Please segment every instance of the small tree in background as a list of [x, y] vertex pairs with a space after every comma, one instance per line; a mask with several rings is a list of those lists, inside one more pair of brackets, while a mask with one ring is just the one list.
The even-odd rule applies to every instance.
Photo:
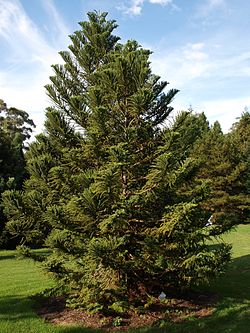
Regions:
[[250, 138], [249, 113], [245, 112], [236, 124], [235, 123], [229, 133], [223, 134], [219, 123], [215, 122], [208, 132], [204, 135], [202, 139], [195, 144], [192, 156], [198, 156], [202, 163], [198, 176], [201, 179], [205, 179], [210, 181], [211, 192], [207, 199], [203, 203], [204, 208], [213, 215], [212, 222], [219, 228], [224, 230], [229, 229], [234, 225], [248, 221], [250, 208], [249, 189], [249, 177], [250, 171], [249, 166]]
[[[180, 134], [185, 125], [188, 131], [188, 114], [182, 115], [172, 128], [164, 128], [164, 123], [173, 109], [170, 105], [178, 90], [173, 89], [164, 94], [167, 84], [151, 72], [149, 60], [150, 51], [143, 49], [134, 41], [118, 44], [119, 38], [112, 34], [117, 24], [106, 19], [107, 13], [88, 13], [89, 21], [80, 23], [81, 29], [70, 36], [72, 42], [68, 51], [60, 53], [65, 64], [53, 66], [55, 74], [46, 88], [54, 106], [47, 110], [45, 126], [47, 132], [33, 144], [28, 155], [28, 168], [31, 178], [26, 182], [24, 194], [10, 192], [5, 197], [5, 204], [13, 219], [13, 232], [23, 227], [18, 217], [20, 210], [14, 202], [17, 194], [25, 204], [28, 197], [31, 205], [41, 208], [41, 223], [49, 233], [44, 243], [53, 251], [44, 260], [43, 266], [56, 277], [59, 285], [67, 287], [70, 304], [90, 309], [124, 311], [129, 307], [139, 305], [146, 301], [149, 295], [158, 295], [163, 289], [166, 293], [170, 287], [186, 288], [206, 282], [223, 271], [230, 257], [230, 247], [222, 243], [215, 248], [208, 245], [212, 234], [220, 235], [222, 231], [206, 226], [209, 215], [203, 208], [202, 204], [208, 193], [208, 184], [195, 177], [200, 164], [182, 150], [192, 145], [192, 141], [200, 136], [200, 131], [191, 131], [184, 145]], [[24, 236], [36, 228], [36, 220], [30, 210], [22, 214], [30, 219], [30, 227], [22, 232]], [[34, 190], [40, 198], [30, 195]], [[16, 220], [11, 208], [18, 214]], [[198, 120], [206, 127], [206, 121]]]
[[6, 221], [5, 217], [2, 210], [2, 193], [7, 189], [21, 189], [23, 182], [27, 175], [25, 168], [24, 150], [26, 149], [25, 143], [30, 137], [32, 130], [35, 126], [33, 122], [25, 111], [20, 110], [13, 107], [9, 108], [7, 106], [1, 99], [0, 102], [0, 199], [0, 246], [16, 246], [16, 240], [9, 240], [9, 234], [4, 230]]
[[237, 122], [233, 124], [232, 128], [227, 137], [227, 144], [229, 147], [229, 151], [231, 162], [233, 166], [234, 170], [230, 178], [231, 184], [230, 193], [235, 199], [234, 204], [236, 208], [236, 212], [238, 219], [238, 223], [250, 222], [250, 114], [246, 109], [239, 118]]

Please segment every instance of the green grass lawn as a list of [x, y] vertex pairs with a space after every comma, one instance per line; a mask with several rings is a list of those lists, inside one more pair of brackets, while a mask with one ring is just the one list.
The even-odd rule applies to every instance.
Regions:
[[[241, 225], [234, 231], [229, 234], [225, 237], [226, 241], [233, 244], [233, 260], [228, 269], [226, 275], [217, 280], [211, 285], [210, 290], [219, 294], [220, 299], [212, 316], [201, 319], [191, 318], [184, 323], [172, 324], [174, 323], [165, 323], [164, 327], [156, 329], [151, 328], [136, 330], [139, 333], [161, 332], [166, 333], [242, 333], [250, 333], [250, 225]], [[17, 260], [15, 257], [15, 251], [0, 251], [0, 333], [89, 333], [99, 332], [93, 330], [76, 327], [56, 327], [46, 323], [36, 315], [32, 309], [32, 301], [29, 297], [45, 289], [52, 285], [51, 279], [43, 275], [38, 267], [30, 260]]]

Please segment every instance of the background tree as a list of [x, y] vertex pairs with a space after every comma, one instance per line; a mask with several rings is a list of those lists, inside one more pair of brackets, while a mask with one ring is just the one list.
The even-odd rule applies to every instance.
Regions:
[[[187, 111], [182, 111], [178, 113], [174, 120], [172, 124], [171, 123], [163, 129], [166, 137], [167, 137], [167, 140], [171, 140], [171, 148], [173, 152], [177, 152], [187, 158], [193, 153], [194, 149], [208, 132], [209, 132], [210, 128], [209, 123], [204, 113], [195, 113], [191, 108]], [[195, 158], [199, 158], [196, 155]]]
[[[182, 121], [168, 130], [164, 129], [164, 123], [173, 109], [170, 104], [178, 91], [173, 89], [164, 94], [167, 84], [151, 72], [149, 60], [150, 51], [143, 49], [134, 41], [118, 44], [119, 38], [113, 35], [113, 31], [117, 26], [115, 22], [106, 19], [107, 13], [88, 13], [89, 21], [80, 23], [81, 29], [70, 36], [72, 43], [67, 52], [60, 52], [65, 64], [53, 66], [55, 74], [46, 88], [54, 106], [46, 111], [46, 134], [33, 145], [28, 156], [28, 167], [31, 177], [25, 184], [25, 193], [21, 195], [22, 201], [37, 186], [45, 205], [42, 211], [42, 222], [50, 230], [44, 244], [53, 250], [43, 261], [44, 267], [55, 275], [59, 285], [66, 287], [69, 294], [68, 302], [74, 305], [99, 310], [125, 311], [128, 307], [137, 306], [148, 300], [148, 296], [157, 294], [163, 290], [168, 291], [170, 287], [184, 288], [199, 284], [222, 272], [230, 257], [230, 247], [223, 243], [213, 248], [207, 243], [212, 234], [220, 235], [221, 231], [206, 227], [208, 215], [202, 206], [208, 190], [206, 182], [194, 177], [200, 164], [182, 151], [180, 136], [176, 147], [176, 138], [181, 127]], [[5, 203], [16, 225], [14, 229], [22, 226], [11, 209], [20, 214], [20, 210], [15, 203], [16, 194], [12, 190], [5, 198]], [[191, 131], [187, 137], [185, 148], [194, 137], [200, 137]], [[36, 230], [35, 220], [33, 216], [29, 229]], [[201, 117], [196, 119], [206, 127], [206, 121]], [[35, 152], [42, 148], [42, 158]], [[22, 216], [31, 217], [30, 211]], [[36, 200], [32, 200], [32, 205], [37, 205]]]
[[[25, 143], [30, 137], [32, 129], [35, 125], [26, 112], [15, 108], [8, 108], [6, 104], [0, 99], [0, 196], [2, 196], [3, 191], [7, 189], [20, 189], [26, 176], [24, 152], [26, 148]], [[3, 214], [2, 208], [0, 208], [0, 244], [4, 245], [8, 239], [7, 233], [3, 231], [6, 222], [6, 218]], [[14, 247], [15, 241], [13, 245]]]
[[211, 191], [210, 195], [204, 203], [204, 207], [213, 217], [213, 223], [224, 229], [229, 228], [233, 225], [247, 221], [249, 217], [249, 211], [250, 207], [248, 182], [249, 174], [249, 113], [244, 113], [238, 122], [234, 124], [231, 130], [228, 134], [223, 134], [219, 123], [215, 122], [208, 132], [204, 135], [202, 139], [195, 144], [192, 155], [200, 159], [202, 163], [202, 167], [199, 172], [199, 177], [210, 181]]
[[237, 209], [237, 214], [239, 223], [250, 222], [250, 156], [250, 115], [247, 109], [246, 109], [236, 123], [234, 123], [231, 130], [227, 136], [227, 143], [232, 165], [233, 165], [235, 170], [231, 178], [232, 185], [230, 189], [231, 191], [230, 193], [235, 196], [235, 205]]

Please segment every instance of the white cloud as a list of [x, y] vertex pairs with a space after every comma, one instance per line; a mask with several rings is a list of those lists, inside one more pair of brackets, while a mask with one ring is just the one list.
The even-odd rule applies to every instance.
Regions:
[[228, 132], [232, 126], [233, 123], [236, 122], [237, 118], [240, 117], [245, 108], [246, 107], [250, 108], [250, 97], [234, 98], [230, 99], [230, 98], [223, 99], [205, 100], [201, 102], [197, 102], [196, 104], [192, 104], [191, 102], [184, 93], [180, 98], [178, 94], [172, 104], [175, 110], [172, 117], [170, 117], [170, 122], [178, 112], [182, 110], [187, 110], [191, 106], [195, 113], [199, 113], [204, 112], [208, 119], [211, 125], [217, 120], [221, 125], [222, 129], [224, 133]]
[[227, 8], [226, 4], [226, 0], [205, 0], [207, 1], [203, 1], [203, 2], [198, 8], [197, 15], [200, 17], [207, 17], [211, 12], [220, 10], [224, 10]]
[[165, 45], [158, 45], [151, 57], [153, 71], [169, 81], [176, 87], [180, 89], [192, 85], [194, 90], [198, 86], [204, 86], [209, 84], [211, 79], [211, 86], [213, 87], [218, 83], [224, 83], [225, 87], [228, 85], [228, 81], [243, 78], [241, 79], [249, 80], [250, 74], [250, 51], [231, 50], [212, 42], [208, 42], [188, 43], [185, 45], [171, 49], [166, 48]]
[[132, 0], [130, 5], [128, 8], [127, 7], [125, 11], [127, 14], [136, 15], [140, 15], [142, 10], [142, 5], [143, 7], [144, 0]]
[[44, 112], [45, 108], [49, 105], [49, 100], [45, 93], [44, 85], [48, 82], [48, 72], [39, 70], [34, 73], [19, 75], [18, 79], [15, 79], [15, 74], [17, 73], [11, 72], [1, 73], [0, 78], [0, 82], [1, 98], [6, 102], [8, 106], [16, 107], [24, 110], [28, 112], [30, 116], [34, 121], [37, 126], [36, 133], [39, 133], [42, 129], [44, 118]]
[[52, 73], [51, 64], [61, 62], [61, 59], [57, 52], [65, 47], [67, 38], [67, 29], [53, 5], [53, 1], [47, 0], [43, 3], [50, 9], [53, 17], [53, 23], [56, 27], [58, 34], [63, 35], [66, 40], [59, 40], [57, 45], [53, 46], [48, 42], [36, 24], [29, 18], [18, 0], [0, 0], [0, 42], [6, 43], [8, 52], [7, 57], [2, 54], [2, 61], [0, 65], [0, 88], [1, 94], [0, 98], [4, 99], [7, 105], [23, 109], [28, 112], [37, 125], [36, 133], [41, 131], [44, 118], [44, 109], [50, 104], [45, 92], [44, 85], [49, 82], [49, 77]]
[[208, 0], [207, 5], [211, 8], [217, 7], [220, 6], [225, 5], [225, 0]]
[[50, 15], [53, 21], [53, 26], [55, 26], [57, 30], [57, 32], [56, 37], [58, 38], [63, 37], [63, 39], [70, 34], [70, 33], [69, 29], [65, 23], [62, 19], [53, 2], [53, 0], [43, 0], [42, 3], [48, 14], [49, 15]]
[[228, 131], [232, 124], [241, 113], [245, 106], [250, 106], [250, 99], [248, 89], [249, 85], [250, 69], [249, 65], [250, 51], [237, 50], [226, 48], [210, 40], [186, 44], [178, 47], [169, 49], [165, 44], [158, 45], [151, 57], [152, 68], [153, 72], [160, 75], [162, 79], [170, 82], [169, 88], [176, 88], [181, 90], [172, 104], [176, 110], [187, 110], [191, 104], [196, 112], [200, 112], [204, 111], [208, 118], [211, 122], [218, 120], [221, 124], [224, 131]]
[[156, 4], [164, 6], [167, 5], [171, 5], [174, 10], [178, 9], [178, 7], [177, 6], [173, 4], [173, 0], [130, 0], [130, 2], [129, 6], [123, 5], [123, 6], [118, 8], [118, 9], [122, 9], [126, 14], [135, 15], [139, 15], [141, 14], [144, 3], [147, 1], [152, 4]]
[[176, 87], [181, 88], [185, 84], [197, 78], [208, 75], [208, 74], [212, 69], [214, 65], [210, 59], [209, 55], [205, 50], [205, 43], [188, 43], [188, 44], [170, 51], [163, 48], [156, 51], [152, 56], [152, 65], [154, 72], [170, 80], [172, 84]]
[[204, 45], [204, 43], [195, 43], [193, 44], [188, 44], [183, 50], [183, 54], [187, 60], [196, 61], [202, 61], [207, 59], [208, 58], [208, 54], [203, 51]]
[[[27, 16], [24, 11], [21, 5], [18, 1], [12, 0], [6, 1], [0, 0], [0, 14], [1, 18], [0, 25], [0, 35], [8, 44], [8, 46], [14, 51], [10, 55], [10, 60], [18, 62], [29, 61], [29, 62], [35, 60], [36, 56], [35, 55], [39, 53], [42, 59], [44, 55], [49, 55], [53, 53], [50, 47], [43, 38], [34, 24]], [[27, 54], [30, 56], [27, 59]]]
[[250, 52], [248, 51], [243, 51], [236, 54], [230, 54], [218, 60], [217, 61], [218, 74], [224, 77], [224, 78], [233, 77], [249, 77], [250, 75], [250, 65], [249, 67]]
[[165, 5], [173, 3], [172, 2], [172, 0], [149, 0], [150, 3], [155, 4]]
[[205, 101], [196, 106], [200, 111], [204, 111], [208, 118], [212, 122], [218, 120], [220, 123], [224, 132], [228, 132], [232, 125], [236, 120], [236, 118], [240, 116], [244, 110], [245, 106], [250, 106], [250, 97], [246, 98], [242, 97], [243, 98], [236, 98], [232, 99], [228, 98], [226, 99], [221, 99], [210, 101]]

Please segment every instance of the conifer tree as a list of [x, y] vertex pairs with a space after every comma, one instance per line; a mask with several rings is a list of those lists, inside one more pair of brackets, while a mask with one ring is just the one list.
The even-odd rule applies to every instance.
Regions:
[[202, 163], [202, 167], [199, 172], [198, 176], [202, 179], [206, 179], [210, 181], [211, 193], [204, 202], [204, 207], [212, 216], [213, 223], [219, 228], [225, 230], [229, 229], [234, 225], [248, 221], [250, 207], [248, 182], [249, 174], [249, 147], [250, 143], [249, 138], [249, 114], [244, 113], [238, 122], [234, 124], [230, 132], [224, 135], [218, 122], [216, 122], [214, 124], [201, 140], [195, 144], [192, 156], [198, 156]]
[[[201, 207], [208, 191], [207, 183], [194, 177], [200, 165], [180, 148], [181, 138], [176, 139], [182, 123], [166, 130], [163, 124], [173, 109], [170, 105], [177, 92], [175, 88], [164, 93], [167, 83], [151, 72], [149, 58], [151, 52], [142, 48], [137, 42], [131, 40], [122, 45], [112, 31], [117, 27], [116, 22], [107, 20], [107, 13], [88, 13], [89, 21], [80, 23], [81, 29], [70, 36], [72, 42], [68, 51], [60, 52], [65, 64], [53, 66], [55, 74], [46, 88], [49, 96], [53, 102], [53, 106], [47, 110], [45, 135], [32, 145], [28, 158], [28, 166], [31, 177], [26, 183], [23, 198], [29, 194], [33, 188], [38, 189], [42, 200], [47, 203], [42, 208], [42, 222], [49, 232], [44, 244], [53, 251], [43, 262], [44, 267], [55, 275], [59, 285], [67, 287], [70, 304], [90, 309], [124, 311], [129, 307], [142, 304], [147, 298], [171, 287], [184, 288], [206, 282], [223, 271], [230, 257], [230, 248], [223, 243], [213, 248], [207, 243], [213, 233], [213, 226], [206, 228], [208, 213]], [[9, 196], [6, 201], [10, 211], [14, 201]], [[42, 147], [43, 151], [42, 157], [35, 153]], [[35, 228], [35, 222], [33, 217], [30, 229]], [[20, 223], [14, 218], [17, 227]]]
[[231, 161], [234, 171], [230, 179], [232, 184], [230, 189], [230, 193], [234, 196], [235, 200], [235, 206], [238, 219], [239, 223], [243, 223], [250, 222], [250, 113], [246, 109], [242, 114], [238, 121], [233, 124], [231, 130], [227, 136], [227, 143], [229, 151]]

